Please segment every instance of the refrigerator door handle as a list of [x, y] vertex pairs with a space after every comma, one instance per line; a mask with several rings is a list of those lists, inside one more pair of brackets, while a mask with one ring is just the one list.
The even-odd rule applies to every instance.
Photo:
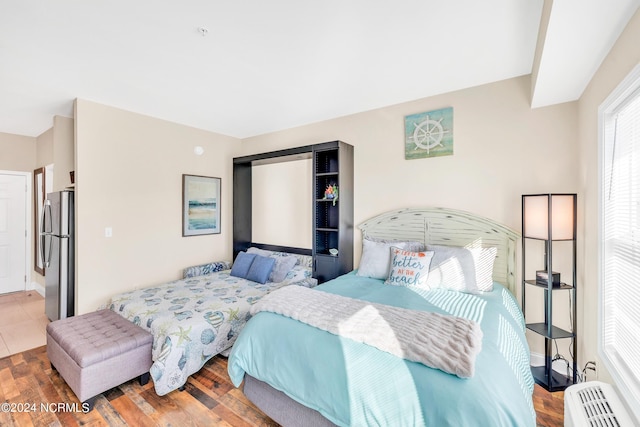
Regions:
[[[42, 214], [41, 229], [41, 233], [51, 233], [53, 228], [52, 219], [52, 209], [50, 200], [44, 200], [44, 206]], [[47, 230], [46, 224], [46, 220], [48, 217], [48, 224], [49, 226]]]
[[40, 246], [41, 258], [45, 268], [50, 266], [46, 260], [45, 251], [46, 235], [42, 233], [40, 235], [41, 243], [40, 241]]
[[[41, 239], [41, 246], [40, 244], [42, 259], [45, 268], [50, 267], [51, 255], [51, 245], [49, 245], [48, 252], [48, 256], [45, 252], [46, 246], [46, 239], [47, 235], [50, 235], [52, 228], [52, 219], [51, 202], [47, 199], [44, 204], [41, 221], [41, 231], [40, 235]], [[48, 231], [46, 227], [46, 222], [47, 216], [49, 221], [49, 226]]]
[[[43, 257], [44, 267], [49, 268], [51, 264], [52, 250], [52, 242], [50, 241], [49, 247], [48, 249], [46, 258]], [[46, 243], [45, 242], [46, 237], [51, 235], [45, 234], [44, 233], [42, 237], [43, 239], [43, 247]]]

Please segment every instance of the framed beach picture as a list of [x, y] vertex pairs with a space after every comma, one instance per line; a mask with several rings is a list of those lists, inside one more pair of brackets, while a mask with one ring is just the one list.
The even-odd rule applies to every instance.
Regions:
[[221, 178], [190, 175], [183, 174], [182, 178], [183, 208], [183, 236], [189, 236], [211, 234], [216, 234], [220, 233], [220, 194]]

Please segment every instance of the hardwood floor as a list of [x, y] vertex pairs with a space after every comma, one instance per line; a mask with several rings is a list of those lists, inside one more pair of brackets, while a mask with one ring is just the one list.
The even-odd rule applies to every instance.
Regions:
[[[157, 396], [151, 381], [143, 387], [134, 379], [97, 397], [94, 410], [86, 414], [82, 412], [79, 401], [57, 372], [52, 372], [44, 346], [0, 359], [0, 426], [32, 426], [182, 426], [278, 426], [245, 398], [241, 391], [231, 384], [227, 374], [227, 359], [222, 357], [215, 357], [205, 365], [202, 370], [190, 378], [184, 392], [175, 391], [164, 396]], [[534, 403], [538, 417], [538, 427], [563, 426], [563, 393], [549, 393], [536, 385]], [[6, 410], [7, 403], [14, 412]]]
[[533, 401], [537, 416], [537, 427], [547, 427], [564, 426], [564, 392], [556, 392], [552, 393], [547, 391], [536, 383], [534, 391]]

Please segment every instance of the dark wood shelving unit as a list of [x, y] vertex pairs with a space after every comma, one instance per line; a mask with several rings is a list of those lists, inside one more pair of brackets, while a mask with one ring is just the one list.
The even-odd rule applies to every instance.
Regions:
[[[314, 265], [313, 276], [321, 283], [347, 273], [353, 269], [353, 146], [340, 141], [335, 141], [316, 145], [313, 151], [313, 218], [314, 237], [313, 242]], [[325, 190], [330, 184], [338, 187], [338, 198], [334, 200], [325, 198]], [[331, 248], [338, 251], [337, 256], [330, 253]]]
[[[290, 252], [313, 255], [313, 276], [321, 283], [353, 270], [353, 146], [340, 141], [322, 143], [234, 158], [233, 163], [233, 206], [233, 256], [253, 245], [267, 249], [286, 250]], [[309, 202], [313, 205], [312, 234], [312, 249], [306, 249], [277, 247], [273, 248], [252, 241], [252, 165], [275, 163], [301, 159], [311, 157], [313, 164], [312, 175], [312, 198]], [[326, 185], [338, 185], [338, 198], [335, 202], [331, 199], [324, 199]], [[337, 249], [337, 255], [331, 255], [329, 249]]]

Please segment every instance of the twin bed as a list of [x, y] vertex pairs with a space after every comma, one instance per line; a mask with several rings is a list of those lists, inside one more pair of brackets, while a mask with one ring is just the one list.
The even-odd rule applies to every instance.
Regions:
[[189, 376], [197, 372], [212, 357], [229, 349], [250, 317], [249, 310], [252, 305], [268, 292], [292, 284], [312, 287], [318, 282], [311, 278], [311, 257], [306, 255], [286, 254], [271, 251], [272, 256], [277, 258], [285, 255], [294, 256], [298, 259], [295, 266], [290, 269], [283, 280], [276, 283], [269, 281], [263, 284], [231, 275], [231, 265], [227, 262], [218, 262], [187, 268], [184, 272], [185, 278], [157, 286], [124, 293], [112, 297], [107, 307], [153, 334], [151, 377], [157, 394], [161, 396], [184, 386]]
[[[535, 413], [532, 402], [533, 382], [529, 366], [529, 351], [524, 333], [524, 321], [515, 299], [515, 249], [519, 234], [493, 221], [460, 211], [433, 208], [397, 210], [376, 217], [359, 226], [367, 240], [393, 244], [398, 241], [420, 242], [428, 250], [440, 247], [495, 248], [489, 289], [460, 289], [447, 285], [447, 280], [470, 273], [444, 264], [440, 272], [441, 285], [432, 288], [390, 285], [385, 278], [372, 278], [355, 271], [299, 294], [302, 299], [320, 294], [324, 297], [354, 302], [360, 307], [349, 315], [334, 327], [341, 330], [364, 313], [375, 320], [373, 342], [383, 335], [389, 336], [382, 348], [308, 324], [309, 312], [290, 314], [298, 308], [291, 304], [280, 314], [268, 306], [279, 303], [277, 296], [291, 293], [287, 283], [257, 288], [251, 284], [230, 281], [228, 273], [215, 273], [222, 282], [214, 282], [210, 275], [198, 276], [174, 283], [116, 297], [109, 306], [154, 333], [154, 345], [152, 374], [158, 394], [163, 394], [181, 385], [212, 356], [233, 344], [228, 364], [230, 378], [265, 413], [282, 425], [340, 425], [535, 426]], [[403, 355], [411, 345], [400, 337], [423, 329], [410, 320], [405, 327], [394, 325], [383, 311], [383, 306], [407, 316], [438, 316], [444, 320], [459, 319], [481, 330], [471, 372], [455, 375], [438, 365], [408, 359]], [[178, 324], [168, 319], [184, 317]], [[225, 306], [232, 301], [240, 305]], [[168, 311], [160, 315], [161, 306]], [[199, 295], [191, 300], [188, 294]]]

